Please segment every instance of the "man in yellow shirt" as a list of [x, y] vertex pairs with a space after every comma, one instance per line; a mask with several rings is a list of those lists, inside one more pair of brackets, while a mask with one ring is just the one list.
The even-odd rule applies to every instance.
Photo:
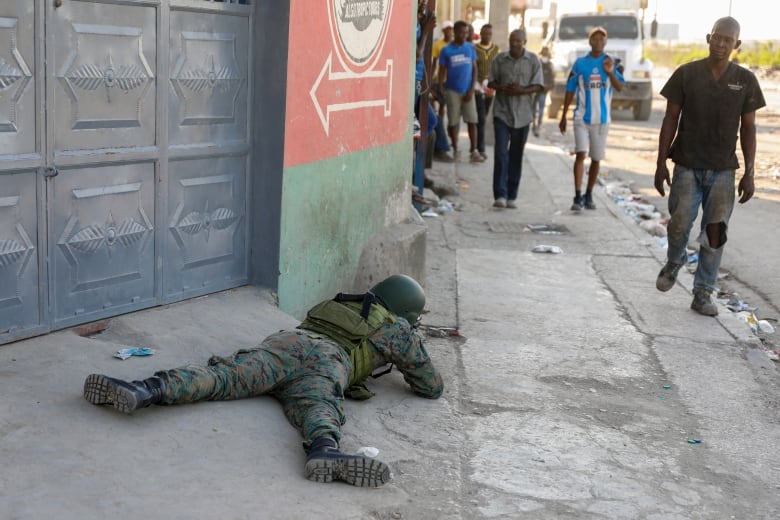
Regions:
[[438, 60], [441, 49], [453, 40], [453, 29], [454, 25], [453, 22], [448, 20], [442, 23], [442, 38], [434, 43], [432, 49], [432, 56], [433, 62], [435, 66], [438, 64]]

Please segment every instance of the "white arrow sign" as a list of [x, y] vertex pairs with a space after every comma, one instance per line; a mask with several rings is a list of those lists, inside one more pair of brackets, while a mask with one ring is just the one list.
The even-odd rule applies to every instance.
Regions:
[[[331, 52], [309, 93], [326, 134], [329, 134], [329, 122], [331, 112], [361, 109], [371, 107], [383, 107], [385, 118], [391, 115], [392, 79], [392, 66], [394, 62], [390, 59], [386, 60], [385, 70], [372, 70], [361, 73], [347, 72], [334, 72], [332, 68], [332, 52]], [[347, 98], [350, 94], [354, 99]], [[345, 90], [348, 85], [350, 90]]]

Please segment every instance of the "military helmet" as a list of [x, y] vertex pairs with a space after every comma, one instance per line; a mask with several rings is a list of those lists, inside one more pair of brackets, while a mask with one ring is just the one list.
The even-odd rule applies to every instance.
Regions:
[[382, 303], [386, 308], [398, 316], [403, 318], [413, 325], [417, 324], [425, 304], [425, 294], [423, 289], [418, 282], [409, 276], [400, 274], [396, 274], [389, 277], [378, 283], [373, 287], [370, 290]]

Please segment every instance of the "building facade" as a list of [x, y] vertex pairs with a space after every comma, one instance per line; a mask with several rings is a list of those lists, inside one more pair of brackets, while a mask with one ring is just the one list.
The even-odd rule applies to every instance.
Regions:
[[410, 202], [412, 161], [411, 116], [414, 6], [413, 0], [347, 0], [228, 3], [203, 0], [4, 0], [0, 5], [0, 343], [252, 283], [277, 291], [280, 309], [300, 317], [311, 304], [340, 290], [365, 290], [373, 280], [395, 271], [421, 276], [424, 268], [424, 227], [416, 218]]

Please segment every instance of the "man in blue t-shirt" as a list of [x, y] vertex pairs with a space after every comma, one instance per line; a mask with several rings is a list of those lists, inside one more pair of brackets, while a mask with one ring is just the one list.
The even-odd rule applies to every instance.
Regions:
[[[611, 120], [611, 103], [613, 90], [621, 91], [625, 83], [624, 77], [615, 69], [615, 64], [610, 56], [604, 53], [608, 32], [602, 27], [594, 27], [589, 34], [590, 53], [577, 59], [572, 67], [567, 81], [562, 114], [559, 128], [562, 134], [566, 132], [568, 108], [577, 95], [573, 116], [575, 143], [575, 159], [573, 169], [575, 189], [575, 195], [571, 210], [578, 211], [584, 207], [588, 209], [596, 209], [592, 196], [592, 191], [599, 174], [600, 162], [604, 157], [607, 137]], [[590, 157], [586, 194], [581, 194], [581, 188], [586, 152]]]
[[484, 158], [477, 150], [477, 127], [478, 117], [474, 95], [474, 88], [477, 78], [476, 52], [472, 44], [466, 41], [468, 30], [468, 24], [463, 21], [457, 21], [454, 25], [454, 40], [440, 50], [438, 81], [440, 88], [443, 86], [448, 120], [448, 131], [454, 152], [453, 156], [457, 159], [458, 155], [458, 145], [459, 123], [461, 116], [467, 125], [470, 144], [470, 161], [475, 162], [484, 162]]

